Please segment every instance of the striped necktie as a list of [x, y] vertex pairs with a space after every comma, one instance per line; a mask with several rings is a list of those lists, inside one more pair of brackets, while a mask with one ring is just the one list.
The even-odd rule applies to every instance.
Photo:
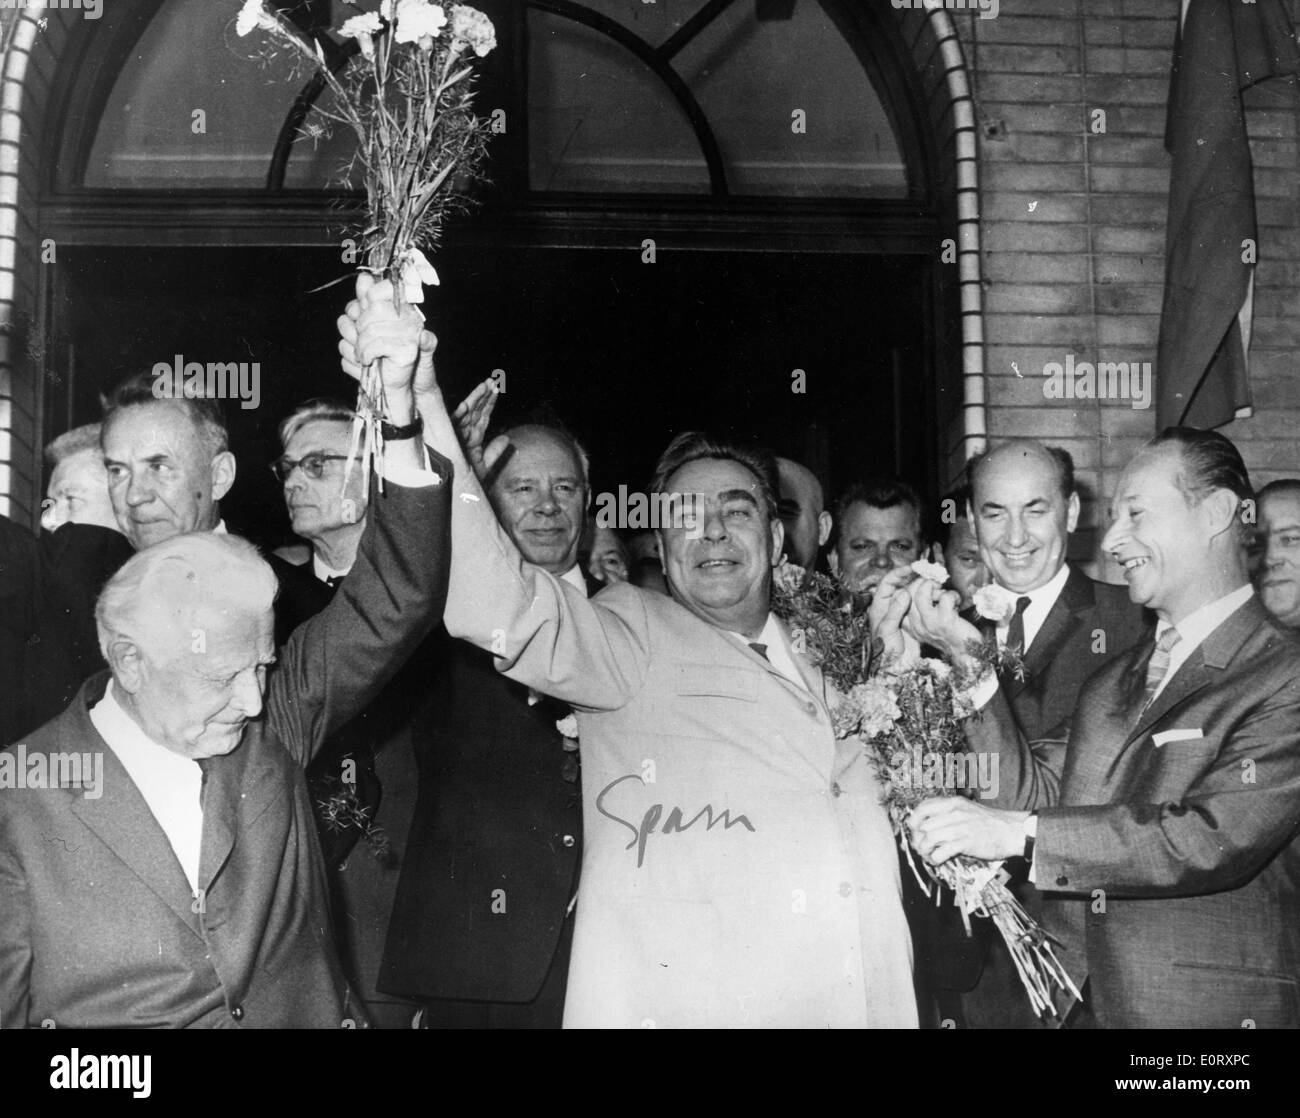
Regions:
[[1165, 630], [1157, 640], [1147, 667], [1144, 700], [1138, 714], [1139, 719], [1151, 704], [1169, 669], [1171, 649], [1182, 639], [1176, 628], [1171, 626]]

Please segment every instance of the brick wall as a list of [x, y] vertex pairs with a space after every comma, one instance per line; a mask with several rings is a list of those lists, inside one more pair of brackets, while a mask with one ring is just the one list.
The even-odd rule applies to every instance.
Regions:
[[[1097, 496], [1108, 500], [1120, 469], [1141, 442], [1155, 433], [1155, 409], [1135, 410], [1127, 401], [1049, 401], [1043, 396], [1043, 366], [1074, 354], [1077, 360], [1154, 362], [1159, 328], [1170, 160], [1163, 147], [1166, 103], [1179, 0], [1002, 0], [997, 19], [962, 14], [957, 20], [970, 68], [980, 136], [989, 436], [1035, 435], [1071, 450], [1088, 498], [1076, 558], [1091, 559], [1097, 540]], [[1295, 377], [1300, 326], [1295, 315], [1300, 259], [1296, 201], [1300, 120], [1295, 84], [1275, 80], [1250, 91], [1246, 99], [1258, 204], [1260, 262], [1256, 274], [1256, 323], [1251, 355], [1255, 415], [1223, 428], [1242, 450], [1256, 485], [1283, 475], [1300, 475], [1300, 381]], [[1105, 111], [1105, 132], [1092, 132], [1093, 110]]]

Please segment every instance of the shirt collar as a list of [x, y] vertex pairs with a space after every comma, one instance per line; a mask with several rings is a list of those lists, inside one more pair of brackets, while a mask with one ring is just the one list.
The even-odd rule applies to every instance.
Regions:
[[[1198, 646], [1233, 613], [1252, 597], [1254, 592], [1253, 586], [1248, 582], [1230, 593], [1197, 609], [1179, 622], [1176, 627], [1180, 637], [1178, 646], [1187, 654]], [[1172, 626], [1163, 620], [1157, 620], [1156, 639]]]
[[343, 578], [350, 572], [350, 568], [341, 570], [332, 568], [323, 562], [313, 550], [312, 561], [313, 571], [317, 579], [323, 582], [327, 581], [331, 578]]
[[579, 566], [576, 564], [560, 576], [561, 581], [565, 581], [576, 588], [582, 593], [583, 597], [587, 597], [587, 585]]
[[177, 771], [187, 771], [192, 767], [197, 768], [198, 763], [160, 744], [147, 735], [120, 703], [115, 692], [115, 682], [110, 678], [104, 697], [89, 710], [91, 721], [101, 736], [129, 769], [144, 759], [154, 766], [168, 766]]

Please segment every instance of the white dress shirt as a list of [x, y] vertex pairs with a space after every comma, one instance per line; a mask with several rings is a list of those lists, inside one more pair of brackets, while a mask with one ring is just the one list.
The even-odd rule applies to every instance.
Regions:
[[[1069, 567], [1063, 563], [1061, 567], [1048, 582], [1034, 590], [1024, 592], [1006, 591], [1016, 598], [1027, 597], [1031, 600], [1023, 615], [1025, 643], [1022, 652], [1028, 651], [1069, 578]], [[1000, 648], [1005, 646], [1010, 622], [1010, 618], [1006, 623], [997, 626], [997, 640]]]
[[114, 683], [110, 680], [105, 696], [89, 711], [91, 722], [124, 767], [166, 836], [195, 896], [199, 888], [199, 870], [203, 817], [201, 803], [202, 772], [199, 763], [152, 741], [116, 700]]
[[748, 647], [752, 643], [759, 643], [765, 645], [767, 660], [778, 672], [806, 691], [807, 685], [798, 669], [791, 652], [787, 645], [781, 627], [774, 614], [769, 612], [763, 629], [757, 637], [752, 640], [740, 633], [727, 631], [731, 637]]
[[[1199, 608], [1176, 625], [1180, 638], [1169, 651], [1169, 664], [1163, 678], [1153, 694], [1151, 702], [1155, 700], [1180, 668], [1207, 637], [1254, 594], [1253, 586], [1249, 582], [1230, 593]], [[1171, 625], [1162, 620], [1157, 622], [1155, 637], [1157, 641]]]

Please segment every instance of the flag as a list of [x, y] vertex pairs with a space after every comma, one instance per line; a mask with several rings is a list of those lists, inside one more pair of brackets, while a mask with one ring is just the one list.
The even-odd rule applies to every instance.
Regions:
[[1300, 66], [1300, 47], [1283, 0], [1183, 0], [1183, 17], [1175, 52], [1166, 123], [1166, 147], [1172, 157], [1166, 252], [1166, 276], [1157, 357], [1157, 426], [1184, 425], [1209, 428], [1224, 424], [1250, 405], [1247, 363], [1255, 259], [1258, 249], [1252, 169], [1241, 92], [1265, 78], [1296, 73]]

